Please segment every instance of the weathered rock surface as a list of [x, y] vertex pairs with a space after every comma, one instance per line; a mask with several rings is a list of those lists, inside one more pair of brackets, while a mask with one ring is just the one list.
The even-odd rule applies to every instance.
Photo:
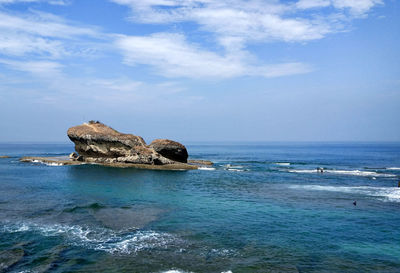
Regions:
[[155, 139], [149, 146], [155, 150], [158, 153], [167, 158], [178, 162], [187, 163], [188, 154], [187, 150], [185, 146], [177, 142], [171, 140], [165, 139]]
[[165, 157], [158, 153], [152, 148], [146, 145], [145, 141], [139, 136], [121, 133], [99, 122], [90, 122], [85, 124], [69, 128], [67, 133], [69, 138], [75, 143], [75, 149], [78, 154], [83, 157], [85, 162], [102, 163], [123, 163], [146, 164], [155, 165], [174, 164], [175, 162]]
[[78, 154], [74, 152], [70, 154], [69, 157], [70, 159], [75, 160], [78, 158]]
[[[143, 164], [132, 163], [118, 162], [111, 163], [103, 162], [95, 163], [104, 166], [123, 168], [136, 168], [140, 169], [163, 170], [187, 170], [198, 169], [198, 165], [194, 165], [176, 162], [172, 164], [159, 165]], [[19, 159], [22, 162], [44, 164], [51, 166], [77, 165], [87, 164], [93, 162], [86, 162], [82, 160], [73, 160], [66, 157], [62, 158], [58, 157], [23, 157]], [[78, 157], [83, 158], [82, 155]]]
[[153, 141], [151, 145], [146, 145], [145, 141], [141, 137], [130, 134], [123, 134], [99, 122], [89, 121], [91, 122], [76, 126], [68, 129], [68, 136], [75, 144], [76, 153], [72, 153], [68, 156], [46, 157], [24, 157], [20, 158], [20, 162], [40, 163], [52, 166], [91, 164], [93, 163], [108, 167], [133, 168], [159, 170], [185, 170], [198, 169], [199, 166], [206, 164], [211, 164], [213, 163], [199, 160], [187, 162], [188, 154], [185, 146], [177, 142], [171, 140], [161, 139]]
[[212, 161], [206, 160], [201, 160], [197, 159], [199, 160], [188, 160], [187, 164], [188, 163], [190, 164], [203, 165], [210, 166], [214, 164]]

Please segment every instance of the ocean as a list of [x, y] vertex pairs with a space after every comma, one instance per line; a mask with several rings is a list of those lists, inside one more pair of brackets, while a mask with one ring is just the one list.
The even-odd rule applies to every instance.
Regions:
[[[0, 144], [0, 154], [12, 157], [0, 159], [0, 272], [149, 272], [153, 273], [204, 272], [232, 273], [247, 272], [400, 272], [400, 143], [256, 143], [244, 144], [204, 143], [187, 145], [191, 159], [202, 159], [214, 161], [215, 165], [188, 171], [160, 171], [105, 167], [93, 165], [63, 166], [18, 162], [20, 156], [46, 156], [67, 155], [74, 150], [72, 144]], [[324, 172], [318, 172], [316, 168], [323, 168]]]

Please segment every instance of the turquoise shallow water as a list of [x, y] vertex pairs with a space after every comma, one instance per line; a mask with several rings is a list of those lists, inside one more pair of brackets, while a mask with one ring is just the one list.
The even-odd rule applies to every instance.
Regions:
[[[0, 269], [9, 272], [148, 272], [266, 272], [400, 272], [400, 188], [396, 188], [400, 177], [400, 144], [294, 143], [249, 144], [217, 144], [187, 145], [192, 158], [214, 160], [215, 166], [193, 171], [158, 171], [110, 168], [91, 165], [77, 166], [49, 166], [37, 163], [20, 163], [17, 158], [26, 155], [49, 156], [69, 154], [73, 149], [73, 145], [22, 145], [0, 144], [0, 155], [12, 155], [7, 159], [0, 159]], [[324, 167], [325, 173], [316, 172], [317, 167]]]

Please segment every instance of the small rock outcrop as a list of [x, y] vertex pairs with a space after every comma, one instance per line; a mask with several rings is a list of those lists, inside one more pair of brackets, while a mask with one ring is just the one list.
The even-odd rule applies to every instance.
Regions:
[[83, 157], [83, 161], [88, 162], [112, 164], [113, 163], [122, 163], [145, 164], [157, 165], [174, 164], [174, 161], [163, 156], [151, 147], [147, 146], [142, 137], [130, 134], [123, 134], [99, 122], [94, 122], [93, 121], [81, 125], [69, 128], [67, 133], [70, 140], [75, 143], [75, 149], [79, 156]]
[[177, 142], [171, 140], [165, 139], [155, 139], [149, 146], [155, 150], [158, 153], [165, 157], [174, 161], [185, 163], [187, 163], [188, 155], [188, 154], [187, 150], [185, 146]]

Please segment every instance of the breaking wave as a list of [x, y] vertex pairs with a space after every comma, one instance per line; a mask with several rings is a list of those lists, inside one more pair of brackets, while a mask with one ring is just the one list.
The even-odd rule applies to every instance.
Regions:
[[205, 170], [209, 171], [216, 170], [216, 168], [210, 167], [199, 167], [198, 170]]
[[36, 163], [45, 164], [43, 165], [52, 166], [63, 166], [66, 164], [54, 162], [46, 162], [41, 160], [33, 159], [31, 160], [29, 160], [29, 162]]
[[[329, 170], [323, 169], [323, 173], [335, 174], [342, 175], [347, 175], [364, 176], [383, 177], [394, 177], [397, 176], [393, 174], [379, 173], [371, 171], [350, 170]], [[304, 169], [300, 170], [288, 170], [289, 172], [296, 173], [321, 173], [316, 169]]]
[[242, 172], [246, 170], [243, 169], [229, 168], [228, 168], [225, 170], [231, 171]]
[[250, 169], [245, 168], [245, 166], [238, 165], [226, 164], [224, 165], [219, 165], [225, 170], [235, 172], [239, 172], [250, 171]]
[[90, 249], [108, 252], [114, 254], [133, 254], [142, 250], [158, 248], [166, 248], [168, 245], [177, 240], [177, 238], [170, 234], [151, 231], [137, 231], [125, 233], [118, 233], [108, 229], [83, 227], [76, 225], [68, 226], [70, 225], [52, 224], [47, 225], [32, 223], [19, 223], [15, 224], [7, 224], [1, 227], [0, 226], [0, 231], [9, 233], [24, 232], [37, 232], [46, 237], [57, 236], [61, 236], [65, 238], [66, 242], [71, 245], [83, 247]]
[[275, 162], [274, 164], [282, 166], [290, 166], [291, 164], [292, 163], [284, 162]]
[[347, 186], [334, 186], [312, 185], [290, 185], [289, 188], [296, 189], [314, 190], [321, 191], [341, 192], [346, 193], [352, 193], [381, 198], [385, 201], [396, 202], [400, 202], [400, 188], [394, 187], [382, 187], [360, 186], [355, 187]]
[[[169, 270], [160, 272], [163, 273], [193, 273], [195, 272], [189, 271], [185, 271], [177, 269], [173, 269]], [[220, 273], [232, 273], [232, 271], [228, 270], [229, 271], [224, 271]]]

